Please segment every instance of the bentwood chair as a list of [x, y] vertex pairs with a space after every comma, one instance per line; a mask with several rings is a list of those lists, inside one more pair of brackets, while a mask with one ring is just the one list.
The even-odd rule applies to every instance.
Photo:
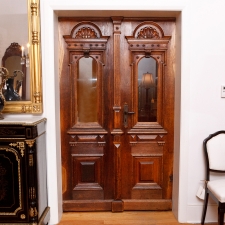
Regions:
[[211, 196], [213, 200], [217, 203], [218, 207], [218, 223], [219, 225], [223, 225], [224, 223], [225, 201], [225, 177], [215, 179], [215, 175], [213, 180], [210, 180], [210, 175], [213, 171], [213, 174], [218, 173], [225, 173], [225, 130], [222, 130], [209, 135], [209, 137], [204, 140], [203, 145], [205, 155], [206, 165], [206, 175], [205, 196], [204, 203], [201, 222], [202, 225], [204, 224], [207, 208], [209, 194]]

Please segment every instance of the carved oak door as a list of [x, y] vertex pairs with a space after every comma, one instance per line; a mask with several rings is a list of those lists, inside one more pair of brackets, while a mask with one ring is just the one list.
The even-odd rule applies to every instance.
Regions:
[[87, 22], [82, 18], [59, 18], [59, 30], [62, 35], [61, 44], [63, 50], [62, 67], [60, 78], [61, 136], [62, 152], [63, 202], [63, 211], [111, 211], [118, 212], [126, 210], [171, 210], [172, 188], [173, 138], [174, 98], [174, 76], [172, 66], [174, 62], [174, 40], [175, 20], [170, 20], [153, 22], [145, 18], [141, 19], [114, 17], [101, 19], [95, 18]]

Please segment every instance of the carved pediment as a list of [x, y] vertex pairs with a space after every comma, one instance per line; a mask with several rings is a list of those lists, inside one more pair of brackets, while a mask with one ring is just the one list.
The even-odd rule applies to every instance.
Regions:
[[101, 31], [98, 26], [91, 22], [80, 22], [82, 23], [78, 23], [76, 26], [75, 25], [71, 31], [70, 35], [65, 35], [63, 36], [65, 40], [68, 45], [68, 49], [79, 51], [84, 51], [85, 53], [94, 50], [100, 51], [104, 51], [106, 48], [107, 41], [109, 37], [110, 36], [103, 36]]
[[165, 50], [167, 49], [167, 45], [169, 41], [171, 38], [171, 36], [165, 36], [163, 30], [157, 23], [149, 21], [147, 21], [140, 24], [134, 29], [133, 34], [132, 36], [126, 36], [126, 38], [130, 46], [129, 47], [131, 51], [135, 51], [144, 50], [149, 52], [149, 51], [157, 49], [158, 50]]

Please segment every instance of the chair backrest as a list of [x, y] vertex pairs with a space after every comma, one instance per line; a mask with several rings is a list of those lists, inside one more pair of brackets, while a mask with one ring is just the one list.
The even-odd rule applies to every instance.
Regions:
[[218, 171], [225, 172], [225, 131], [221, 130], [223, 131], [214, 132], [216, 133], [209, 135], [209, 137], [204, 140], [203, 144], [206, 156], [206, 160], [208, 169]]

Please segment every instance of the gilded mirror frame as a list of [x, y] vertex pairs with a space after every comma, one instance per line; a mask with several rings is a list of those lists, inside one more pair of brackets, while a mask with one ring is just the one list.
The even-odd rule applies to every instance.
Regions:
[[30, 101], [7, 101], [4, 108], [3, 113], [24, 113], [35, 114], [43, 112], [42, 97], [41, 62], [41, 53], [40, 30], [40, 0], [27, 0], [28, 24], [28, 33], [30, 48], [29, 56], [30, 58], [30, 67], [29, 65], [30, 73]]

